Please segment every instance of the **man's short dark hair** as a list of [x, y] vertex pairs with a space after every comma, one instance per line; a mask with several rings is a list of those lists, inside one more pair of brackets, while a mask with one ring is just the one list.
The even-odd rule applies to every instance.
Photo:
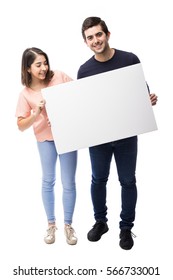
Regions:
[[85, 41], [86, 39], [86, 37], [84, 32], [89, 28], [93, 27], [94, 26], [100, 25], [102, 29], [103, 32], [107, 35], [109, 32], [108, 28], [105, 22], [99, 17], [89, 17], [85, 19], [82, 25], [82, 35]]

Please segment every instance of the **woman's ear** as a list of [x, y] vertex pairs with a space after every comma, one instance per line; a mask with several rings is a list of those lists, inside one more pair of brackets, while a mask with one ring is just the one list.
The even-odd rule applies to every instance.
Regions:
[[109, 31], [107, 34], [107, 40], [111, 39], [110, 38], [111, 33]]

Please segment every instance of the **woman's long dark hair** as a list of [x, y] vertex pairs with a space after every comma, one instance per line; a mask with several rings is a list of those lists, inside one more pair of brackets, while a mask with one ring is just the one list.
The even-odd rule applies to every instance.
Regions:
[[48, 69], [45, 79], [45, 83], [47, 83], [47, 85], [52, 78], [54, 74], [54, 73], [51, 69], [50, 71], [49, 59], [46, 53], [42, 51], [42, 50], [38, 48], [32, 47], [33, 48], [28, 48], [24, 51], [22, 56], [21, 71], [21, 83], [27, 87], [30, 87], [31, 81], [31, 76], [28, 70], [31, 66], [31, 65], [34, 61], [35, 60], [37, 55], [43, 55], [47, 61]]

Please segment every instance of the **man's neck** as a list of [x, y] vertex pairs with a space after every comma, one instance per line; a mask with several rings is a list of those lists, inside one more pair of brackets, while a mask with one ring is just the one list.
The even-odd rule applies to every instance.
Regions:
[[115, 49], [109, 48], [106, 50], [105, 51], [105, 52], [98, 54], [100, 53], [95, 54], [95, 59], [100, 62], [104, 62], [109, 60], [113, 57], [115, 53]]

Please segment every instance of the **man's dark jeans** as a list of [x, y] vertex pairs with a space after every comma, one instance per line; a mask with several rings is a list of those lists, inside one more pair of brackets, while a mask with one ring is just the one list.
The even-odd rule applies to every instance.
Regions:
[[91, 162], [92, 172], [91, 195], [93, 204], [94, 212], [94, 216], [96, 221], [100, 221], [107, 222], [106, 190], [106, 186], [108, 179], [112, 157], [114, 155], [115, 160], [117, 168], [118, 176], [121, 186], [121, 201], [122, 207], [120, 215], [121, 220], [120, 223], [120, 228], [125, 228], [130, 229], [133, 227], [133, 223], [135, 219], [135, 210], [137, 198], [136, 178], [135, 176], [137, 153], [137, 136], [135, 136], [96, 146], [90, 147], [89, 149]]

